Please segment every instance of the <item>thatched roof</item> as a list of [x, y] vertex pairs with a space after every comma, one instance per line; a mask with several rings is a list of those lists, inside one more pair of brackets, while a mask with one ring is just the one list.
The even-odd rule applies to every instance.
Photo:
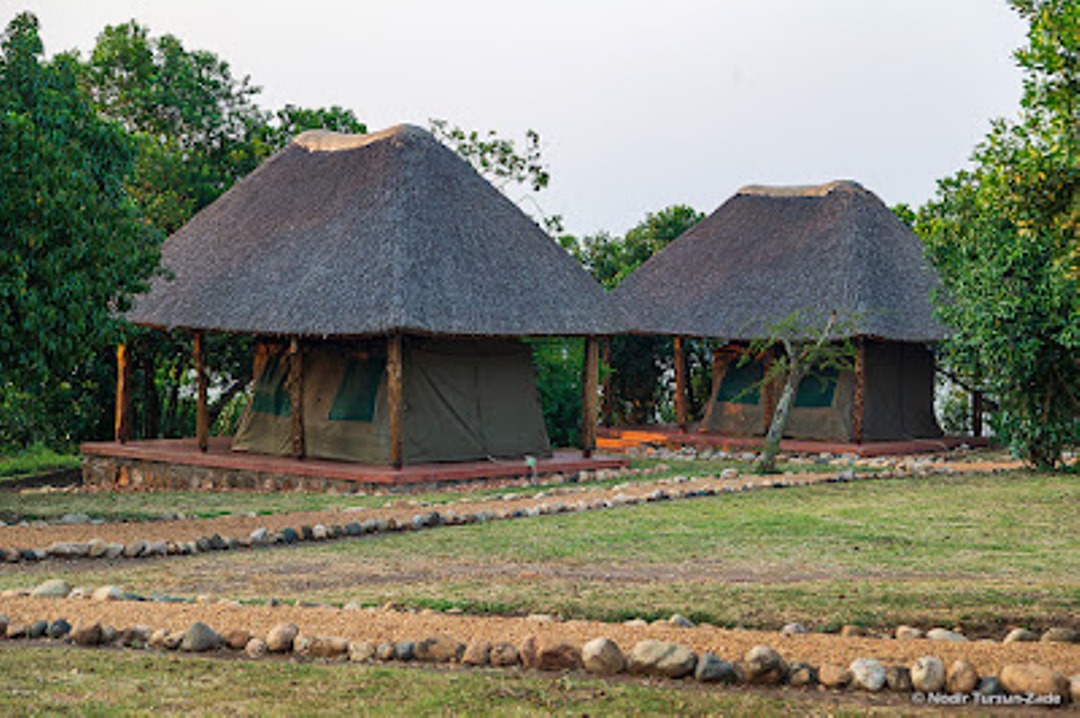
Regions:
[[138, 298], [128, 317], [137, 324], [270, 334], [361, 335], [394, 331], [460, 335], [575, 335], [615, 333], [623, 328], [620, 312], [598, 283], [567, 253], [515, 205], [424, 129], [404, 125], [369, 135], [351, 136], [320, 131], [303, 133], [195, 217], [164, 243], [161, 262], [172, 278], [156, 278], [149, 293]]
[[633, 332], [708, 337], [742, 340], [768, 336], [770, 327], [798, 312], [807, 326], [823, 327], [831, 310], [850, 326], [841, 333], [901, 341], [934, 341], [944, 337], [944, 329], [932, 316], [930, 292], [939, 280], [924, 257], [921, 241], [872, 193], [850, 180], [809, 187], [745, 187], [709, 216], [630, 274], [614, 292], [629, 314]]

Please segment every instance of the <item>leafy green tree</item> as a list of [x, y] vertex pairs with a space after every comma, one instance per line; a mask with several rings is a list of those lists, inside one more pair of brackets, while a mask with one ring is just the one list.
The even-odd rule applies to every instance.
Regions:
[[656, 212], [649, 212], [643, 221], [634, 226], [621, 237], [602, 232], [579, 239], [567, 236], [559, 240], [605, 288], [612, 289], [637, 267], [705, 217], [687, 205], [674, 205]]
[[[624, 335], [610, 338], [610, 374], [607, 385], [612, 394], [604, 402], [613, 422], [639, 424], [674, 418], [671, 404], [674, 391], [670, 383], [660, 380], [673, 372], [673, 343], [671, 338], [633, 335]], [[560, 241], [602, 285], [610, 290], [641, 264], [701, 220], [704, 215], [685, 205], [675, 205], [648, 215], [621, 238], [604, 232], [581, 238], [563, 237]], [[694, 340], [686, 342], [687, 365], [690, 378], [690, 414], [697, 413], [707, 400], [711, 367], [711, 352], [706, 342]]]
[[510, 195], [511, 186], [524, 186], [535, 194], [547, 187], [550, 181], [550, 174], [543, 160], [540, 134], [531, 128], [525, 132], [524, 149], [519, 149], [514, 140], [502, 137], [495, 131], [466, 130], [443, 119], [434, 118], [429, 120], [430, 129], [434, 136], [468, 162], [482, 175], [511, 199], [522, 205], [530, 205], [526, 211], [539, 216], [539, 224], [553, 236], [563, 232], [562, 216], [547, 214], [533, 195], [526, 195], [516, 198]]
[[[271, 114], [255, 104], [260, 89], [246, 77], [236, 78], [227, 62], [206, 50], [189, 50], [173, 35], [152, 36], [147, 28], [133, 22], [104, 28], [87, 63], [87, 84], [101, 114], [123, 125], [137, 144], [136, 163], [126, 189], [155, 227], [169, 235], [301, 131], [318, 128], [360, 133], [367, 130], [351, 111], [340, 107], [310, 109], [289, 105]], [[194, 410], [188, 389], [191, 341], [187, 333], [131, 330], [135, 340], [133, 355], [133, 381], [138, 433], [144, 436], [176, 436], [190, 434], [194, 426]], [[251, 381], [251, 342], [242, 336], [207, 336], [208, 369], [215, 387], [210, 409], [213, 420]]]
[[945, 346], [945, 358], [957, 376], [993, 396], [999, 410], [990, 419], [995, 430], [1025, 461], [1044, 470], [1062, 466], [1064, 450], [1080, 440], [1077, 417], [1080, 412], [1080, 298], [1077, 268], [1080, 208], [1080, 5], [1074, 0], [1012, 0], [1011, 5], [1029, 24], [1026, 46], [1014, 55], [1025, 74], [1020, 116], [1016, 122], [997, 121], [972, 156], [974, 167], [940, 181], [936, 198], [921, 208], [915, 225], [943, 279], [937, 310], [953, 332]]
[[747, 347], [739, 363], [744, 364], [767, 351], [780, 349], [762, 380], [755, 388], [760, 389], [769, 383], [780, 386], [781, 392], [770, 421], [762, 452], [755, 465], [755, 470], [761, 473], [774, 473], [781, 442], [800, 386], [804, 379], [817, 370], [850, 370], [854, 367], [855, 347], [849, 340], [836, 341], [832, 338], [842, 328], [837, 322], [837, 316], [834, 311], [823, 326], [813, 327], [805, 322], [801, 313], [797, 313], [770, 327], [768, 335], [752, 342]]
[[536, 370], [538, 392], [548, 434], [553, 445], [559, 447], [577, 446], [580, 438], [582, 388], [582, 366], [584, 359], [584, 341], [579, 338], [552, 337], [528, 340], [533, 350], [533, 360]]
[[142, 290], [156, 265], [158, 238], [126, 195], [124, 181], [136, 156], [133, 144], [119, 124], [100, 117], [82, 84], [82, 69], [74, 56], [65, 53], [45, 62], [37, 18], [25, 12], [10, 22], [0, 42], [0, 247], [0, 305], [4, 310], [0, 329], [0, 388], [3, 410], [0, 439], [7, 442], [64, 441], [101, 432], [111, 414], [111, 407], [88, 399], [101, 380], [95, 373], [95, 349], [114, 343], [121, 328], [112, 310], [125, 309], [132, 295]]

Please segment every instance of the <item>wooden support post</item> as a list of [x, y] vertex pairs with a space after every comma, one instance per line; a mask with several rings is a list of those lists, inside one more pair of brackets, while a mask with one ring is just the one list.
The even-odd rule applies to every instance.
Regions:
[[196, 376], [197, 399], [196, 416], [196, 434], [197, 444], [200, 451], [206, 452], [208, 448], [209, 426], [209, 418], [207, 402], [207, 380], [205, 367], [204, 336], [203, 331], [197, 330], [193, 332], [193, 357]]
[[856, 351], [854, 365], [854, 382], [852, 416], [852, 440], [856, 443], [863, 442], [864, 426], [865, 382], [865, 341], [862, 336], [855, 339]]
[[403, 464], [404, 433], [403, 378], [403, 336], [399, 333], [394, 333], [388, 338], [387, 349], [387, 394], [389, 413], [388, 421], [389, 427], [389, 455], [391, 464], [395, 468], [401, 468]]
[[130, 438], [131, 428], [131, 407], [130, 384], [131, 372], [127, 346], [123, 344], [119, 344], [116, 351], [117, 371], [117, 378], [115, 404], [115, 418], [114, 433], [116, 442], [124, 443]]
[[674, 340], [674, 358], [675, 390], [674, 405], [677, 425], [684, 431], [689, 421], [689, 416], [687, 396], [688, 384], [686, 356], [683, 337], [676, 336]]
[[979, 438], [983, 436], [983, 392], [974, 389], [971, 393], [971, 429], [973, 438]]
[[288, 386], [290, 403], [290, 454], [296, 458], [303, 458], [305, 454], [304, 434], [303, 395], [303, 363], [302, 348], [298, 339], [294, 337], [290, 339], [288, 352], [289, 362]]
[[614, 421], [615, 401], [612, 385], [612, 369], [611, 364], [612, 356], [611, 341], [610, 337], [604, 337], [601, 342], [601, 363], [604, 370], [601, 385], [602, 400], [601, 409], [601, 424], [606, 427], [611, 427]]
[[581, 443], [584, 458], [590, 458], [596, 447], [598, 412], [599, 370], [599, 343], [596, 336], [588, 336], [585, 340], [585, 346], [582, 379], [582, 410]]

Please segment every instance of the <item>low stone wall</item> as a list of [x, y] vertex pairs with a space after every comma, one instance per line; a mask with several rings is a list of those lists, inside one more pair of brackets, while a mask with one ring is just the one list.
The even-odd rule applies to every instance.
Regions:
[[557, 481], [592, 481], [597, 474], [618, 475], [618, 470], [584, 470], [567, 477], [556, 473], [531, 476], [529, 468], [523, 466], [519, 475], [494, 478], [485, 477], [396, 483], [320, 477], [311, 477], [220, 467], [212, 467], [154, 461], [136, 458], [84, 455], [82, 462], [82, 481], [85, 486], [103, 490], [138, 491], [213, 491], [230, 490], [276, 492], [306, 492], [346, 494], [375, 492], [401, 494], [422, 493], [467, 484], [486, 484], [505, 485]]

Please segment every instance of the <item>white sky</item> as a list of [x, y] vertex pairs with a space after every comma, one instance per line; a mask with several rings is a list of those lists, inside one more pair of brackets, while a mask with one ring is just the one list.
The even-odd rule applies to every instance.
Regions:
[[529, 126], [541, 133], [553, 183], [537, 197], [546, 212], [563, 214], [568, 231], [581, 235], [603, 229], [620, 234], [652, 211], [680, 202], [709, 213], [744, 183], [801, 184], [848, 178], [858, 180], [889, 203], [920, 204], [932, 196], [936, 180], [962, 167], [994, 117], [1015, 116], [1022, 86], [1010, 53], [1023, 43], [1025, 26], [1000, 0], [583, 0], [398, 0], [302, 3], [267, 0], [0, 0], [0, 23], [26, 8], [38, 14], [48, 54], [76, 47], [86, 53], [103, 27], [135, 18], [154, 34], [176, 34], [188, 49], [210, 49], [264, 89], [258, 103], [269, 110], [285, 104], [350, 107], [373, 131], [402, 121], [426, 126], [432, 116], [469, 128], [492, 129], [519, 140]]

